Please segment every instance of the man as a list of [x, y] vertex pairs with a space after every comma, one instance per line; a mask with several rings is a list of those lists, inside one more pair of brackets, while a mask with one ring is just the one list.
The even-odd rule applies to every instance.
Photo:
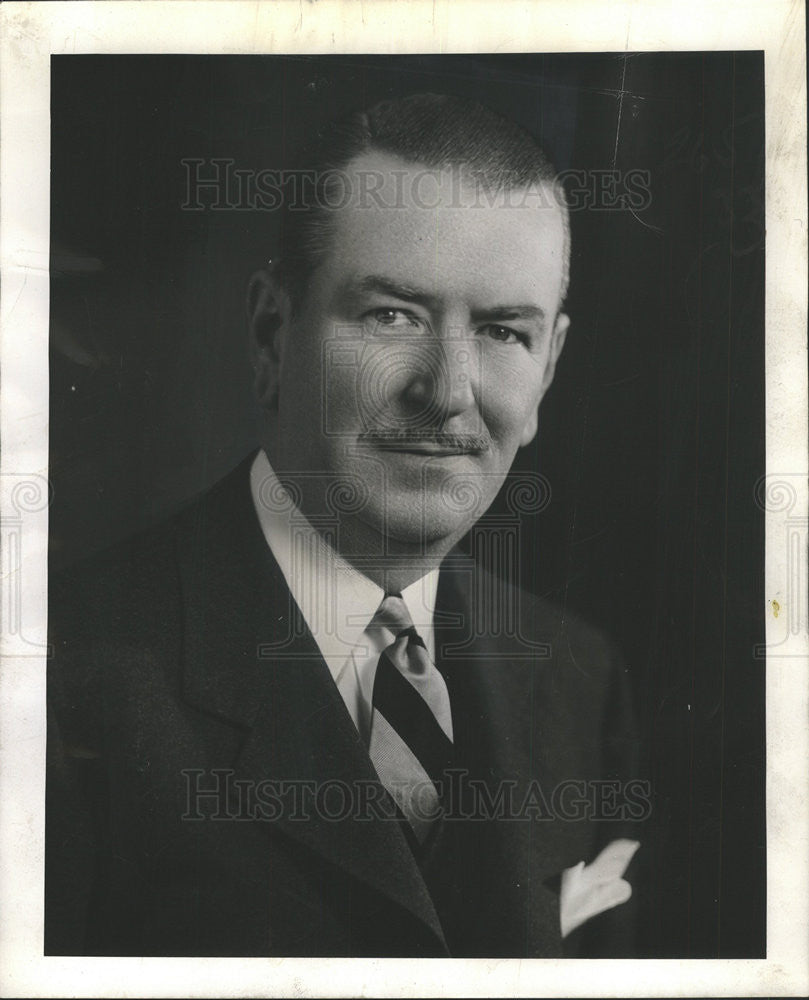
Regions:
[[602, 636], [459, 555], [455, 545], [482, 518], [506, 479], [517, 451], [535, 438], [540, 403], [551, 382], [570, 322], [563, 311], [569, 264], [569, 223], [548, 161], [528, 134], [479, 105], [435, 94], [376, 105], [326, 130], [301, 161], [311, 182], [304, 212], [286, 206], [278, 259], [252, 279], [248, 299], [251, 354], [261, 415], [260, 450], [169, 523], [76, 572], [53, 588], [46, 952], [87, 954], [472, 956], [525, 957], [626, 952], [630, 948], [628, 867], [639, 842], [626, 832], [643, 813], [634, 771], [635, 745], [622, 665]]

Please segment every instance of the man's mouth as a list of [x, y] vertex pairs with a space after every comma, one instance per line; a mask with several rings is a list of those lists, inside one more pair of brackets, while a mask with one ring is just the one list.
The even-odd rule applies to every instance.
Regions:
[[360, 442], [371, 444], [381, 450], [422, 454], [428, 456], [442, 456], [466, 454], [482, 454], [490, 449], [490, 440], [488, 436], [434, 431], [421, 431], [409, 429], [377, 429], [364, 432], [360, 436]]

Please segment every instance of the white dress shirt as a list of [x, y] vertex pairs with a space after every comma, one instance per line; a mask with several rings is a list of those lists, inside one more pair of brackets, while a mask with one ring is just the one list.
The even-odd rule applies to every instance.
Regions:
[[[384, 590], [353, 567], [333, 549], [303, 515], [277, 478], [264, 451], [260, 449], [251, 467], [250, 479], [253, 501], [265, 539], [316, 642], [352, 719], [365, 740], [369, 741], [374, 678], [380, 653], [393, 639], [388, 630], [367, 628], [384, 597]], [[436, 655], [433, 621], [438, 575], [436, 568], [403, 590], [402, 597], [431, 658]]]

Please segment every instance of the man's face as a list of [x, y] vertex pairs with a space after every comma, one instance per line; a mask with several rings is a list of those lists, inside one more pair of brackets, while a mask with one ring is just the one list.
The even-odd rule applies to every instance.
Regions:
[[524, 198], [521, 191], [499, 196], [492, 205], [446, 173], [442, 177], [382, 152], [373, 152], [354, 159], [348, 172], [355, 194], [378, 183], [367, 177], [383, 177], [384, 207], [369, 196], [332, 212], [329, 256], [313, 275], [308, 296], [293, 315], [285, 306], [278, 334], [277, 411], [271, 456], [277, 472], [297, 484], [306, 514], [326, 513], [325, 490], [336, 480], [351, 483], [361, 494], [349, 515], [366, 531], [410, 546], [452, 544], [487, 510], [507, 475], [518, 448], [531, 442], [537, 430], [537, 408], [549, 384], [569, 320], [559, 313], [564, 241], [561, 213], [546, 191]]

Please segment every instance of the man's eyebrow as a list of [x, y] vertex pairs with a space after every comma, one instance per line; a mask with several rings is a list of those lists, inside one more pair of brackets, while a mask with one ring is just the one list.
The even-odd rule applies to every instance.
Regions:
[[[369, 275], [348, 284], [347, 294], [366, 294], [373, 293], [390, 296], [398, 299], [428, 306], [437, 303], [437, 297], [429, 291], [401, 283], [393, 279], [380, 275]], [[544, 322], [546, 314], [542, 308], [533, 304], [500, 305], [479, 309], [473, 309], [471, 314], [473, 321], [486, 321], [531, 320]]]
[[381, 275], [369, 275], [350, 284], [347, 289], [350, 294], [374, 293], [391, 296], [402, 300], [428, 305], [435, 302], [436, 297], [426, 290], [403, 284]]
[[522, 319], [544, 321], [547, 313], [540, 307], [532, 304], [522, 305], [500, 305], [472, 311], [472, 319], [478, 321], [517, 320]]

